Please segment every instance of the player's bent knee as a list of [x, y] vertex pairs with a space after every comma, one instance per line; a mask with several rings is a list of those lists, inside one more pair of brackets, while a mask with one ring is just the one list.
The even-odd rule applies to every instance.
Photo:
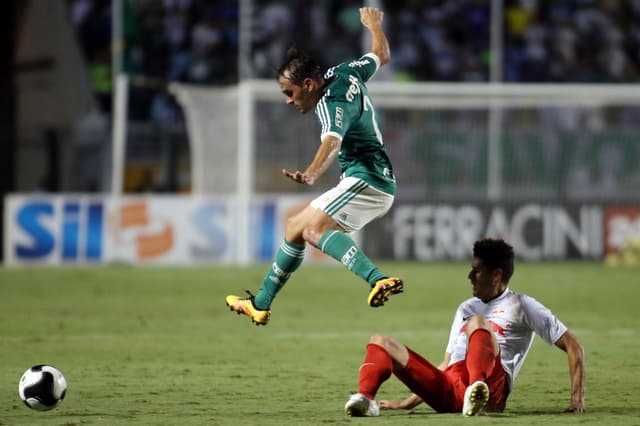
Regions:
[[369, 340], [369, 344], [374, 344], [382, 348], [392, 360], [395, 368], [402, 368], [406, 366], [409, 360], [409, 352], [407, 347], [392, 337], [378, 334], [373, 334]]
[[292, 242], [299, 244], [303, 244], [304, 242], [303, 234], [304, 230], [304, 224], [302, 224], [298, 221], [289, 217], [285, 226], [285, 236], [287, 241]]
[[398, 342], [392, 337], [379, 334], [375, 334], [371, 336], [371, 337], [369, 342], [380, 346], [384, 348], [388, 353], [392, 353], [398, 346]]
[[377, 344], [377, 345], [385, 347], [385, 341], [388, 340], [388, 336], [386, 336], [379, 334], [375, 334], [370, 337], [369, 343]]
[[490, 325], [485, 317], [481, 315], [473, 315], [468, 321], [466, 327], [466, 332], [468, 336], [474, 331], [478, 329], [486, 329], [491, 331]]
[[313, 228], [311, 227], [305, 227], [302, 233], [302, 236], [305, 241], [311, 244], [316, 247], [318, 247], [319, 241], [322, 235]]

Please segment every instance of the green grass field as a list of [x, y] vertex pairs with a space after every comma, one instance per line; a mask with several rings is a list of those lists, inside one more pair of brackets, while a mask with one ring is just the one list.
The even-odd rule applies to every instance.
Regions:
[[[257, 289], [267, 265], [249, 268], [217, 267], [164, 268], [132, 268], [126, 267], [82, 268], [0, 269], [0, 425], [311, 425], [334, 424], [408, 425], [429, 424], [569, 425], [573, 424], [640, 425], [640, 328], [637, 314], [640, 285], [639, 268], [611, 269], [595, 263], [518, 264], [510, 287], [527, 293], [545, 303], [571, 328], [585, 346], [587, 366], [587, 411], [586, 415], [562, 414], [569, 402], [569, 380], [566, 354], [537, 338], [503, 414], [466, 419], [456, 414], [436, 414], [424, 404], [413, 413], [385, 410], [380, 418], [348, 418], [343, 411], [344, 402], [357, 388], [357, 372], [371, 333], [391, 334], [436, 363], [441, 360], [454, 310], [470, 293], [467, 264], [386, 263], [382, 268], [406, 279], [406, 291], [380, 309], [367, 308], [365, 284], [339, 266], [303, 266], [289, 282], [274, 305], [270, 325], [256, 328], [247, 318], [230, 312], [224, 302], [225, 294]], [[18, 378], [31, 364], [50, 363], [62, 370], [68, 382], [68, 395], [60, 407], [46, 413], [29, 410], [17, 397]], [[378, 398], [400, 398], [409, 394], [393, 376], [381, 389]]]

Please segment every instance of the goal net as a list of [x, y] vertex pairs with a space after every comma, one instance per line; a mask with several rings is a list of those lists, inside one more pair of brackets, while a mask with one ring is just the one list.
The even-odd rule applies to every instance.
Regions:
[[[389, 256], [389, 229], [395, 229], [407, 220], [420, 227], [420, 218], [403, 217], [409, 214], [423, 214], [431, 210], [414, 210], [413, 206], [440, 205], [443, 211], [451, 212], [450, 205], [487, 209], [508, 204], [514, 209], [525, 208], [529, 203], [564, 205], [638, 203], [640, 199], [640, 92], [634, 85], [533, 84], [437, 84], [372, 82], [368, 85], [398, 183], [394, 215], [369, 226], [363, 237], [369, 256]], [[209, 88], [175, 85], [171, 88], [184, 109], [192, 151], [192, 188], [194, 194], [228, 194], [236, 201], [234, 213], [238, 224], [236, 238], [241, 262], [248, 262], [251, 203], [257, 196], [283, 200], [283, 194], [310, 197], [335, 184], [339, 172], [335, 163], [315, 186], [293, 185], [281, 175], [282, 168], [304, 169], [312, 159], [320, 142], [318, 125], [313, 114], [301, 115], [285, 103], [275, 81], [248, 80], [233, 88]], [[413, 252], [417, 258], [445, 258], [455, 251], [455, 258], [462, 258], [481, 227], [475, 212], [472, 225], [465, 214], [435, 218], [434, 228], [423, 228], [420, 238], [393, 232], [393, 257], [400, 258], [411, 256], [407, 241], [413, 241]], [[551, 209], [537, 223], [558, 220], [557, 226], [566, 228], [567, 238], [586, 256], [598, 256], [601, 232], [608, 234], [607, 241], [621, 230], [586, 230], [602, 214], [587, 208], [570, 225], [568, 216]], [[521, 229], [527, 236], [514, 236], [521, 252], [526, 253], [527, 241], [547, 241], [548, 254], [541, 255], [536, 245], [530, 258], [563, 256], [566, 237], [551, 239], [549, 227], [542, 236], [539, 224], [535, 229]], [[499, 214], [491, 224], [504, 232], [515, 232]], [[623, 220], [633, 224], [634, 210]], [[423, 242], [435, 248], [433, 252], [423, 250]]]
[[[525, 199], [543, 201], [588, 200], [640, 200], [640, 101], [640, 91], [633, 85], [533, 84], [447, 84], [372, 82], [368, 85], [399, 184], [398, 198], [409, 200], [515, 201]], [[275, 81], [249, 80], [230, 88], [207, 88], [177, 84], [171, 88], [184, 109], [192, 151], [192, 188], [194, 193], [205, 194], [230, 193], [248, 197], [256, 193], [312, 192], [317, 189], [291, 185], [281, 174], [281, 168], [302, 169], [311, 161], [319, 143], [319, 128], [312, 113], [302, 115], [284, 103]], [[327, 182], [334, 182], [338, 172], [330, 170], [324, 175]]]

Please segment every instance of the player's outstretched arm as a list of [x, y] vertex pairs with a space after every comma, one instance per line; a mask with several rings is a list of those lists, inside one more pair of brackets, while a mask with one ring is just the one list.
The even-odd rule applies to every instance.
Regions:
[[298, 171], [293, 172], [285, 169], [282, 170], [283, 175], [299, 183], [312, 186], [317, 180], [329, 167], [338, 155], [341, 147], [341, 140], [331, 135], [326, 135], [323, 139], [321, 144], [312, 162], [304, 172]]
[[376, 8], [370, 7], [363, 7], [359, 9], [361, 22], [365, 28], [369, 29], [371, 36], [371, 50], [380, 60], [380, 66], [387, 64], [390, 60], [390, 49], [388, 41], [382, 29], [383, 12]]
[[571, 380], [571, 404], [564, 412], [584, 413], [585, 409], [584, 403], [585, 395], [585, 381], [584, 350], [582, 345], [570, 331], [566, 331], [560, 339], [554, 344], [567, 353]]
[[423, 402], [423, 401], [417, 394], [413, 394], [408, 397], [402, 401], [390, 400], [380, 400], [378, 403], [380, 408], [383, 409], [393, 410], [394, 409], [404, 409], [408, 410], [413, 408]]

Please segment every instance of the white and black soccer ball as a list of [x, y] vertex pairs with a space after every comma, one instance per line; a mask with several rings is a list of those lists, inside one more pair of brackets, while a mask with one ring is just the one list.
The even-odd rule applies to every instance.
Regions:
[[54, 367], [49, 365], [36, 365], [25, 371], [20, 380], [19, 385], [19, 396], [27, 407], [40, 411], [45, 411], [53, 409], [61, 403], [65, 396], [67, 388], [66, 380], [61, 371]]

